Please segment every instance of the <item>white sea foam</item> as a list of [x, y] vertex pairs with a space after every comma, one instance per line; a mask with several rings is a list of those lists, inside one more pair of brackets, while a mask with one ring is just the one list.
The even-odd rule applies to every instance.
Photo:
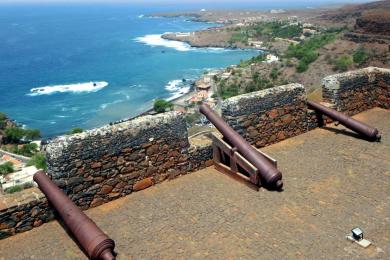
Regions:
[[54, 115], [54, 117], [59, 118], [70, 118], [70, 116], [60, 115]]
[[69, 92], [73, 93], [92, 92], [96, 92], [109, 85], [107, 84], [109, 83], [102, 81], [104, 82], [93, 82], [81, 83], [65, 85], [45, 86], [46, 87], [33, 88], [31, 89], [29, 94], [27, 95], [33, 96], [44, 95], [48, 95], [56, 93], [64, 93]]
[[77, 107], [69, 107], [71, 108], [66, 107], [62, 107], [61, 110], [63, 112], [70, 112], [68, 111], [73, 112], [75, 112], [79, 110], [81, 108]]
[[142, 37], [139, 37], [135, 39], [138, 42], [144, 43], [144, 44], [155, 47], [156, 46], [162, 46], [164, 47], [176, 49], [178, 51], [189, 51], [192, 49], [189, 44], [178, 41], [169, 40], [163, 39], [161, 34], [152, 34], [150, 35], [146, 35]]
[[143, 18], [145, 16], [142, 14], [137, 17], [139, 18]]
[[182, 80], [173, 80], [169, 82], [168, 83], [164, 88], [173, 94], [166, 100], [170, 101], [180, 97], [190, 92], [191, 88], [191, 87], [185, 84], [184, 83]]
[[124, 100], [116, 100], [114, 101], [109, 103], [105, 103], [101, 105], [100, 106], [101, 109], [104, 110], [109, 106], [112, 105], [124, 102]]
[[[187, 51], [194, 51], [212, 53], [218, 53], [223, 52], [234, 51], [235, 50], [225, 48], [211, 47], [197, 48], [199, 47], [192, 47], [187, 43], [179, 41], [163, 39], [161, 34], [153, 34], [149, 35], [146, 35], [142, 37], [139, 37], [135, 38], [135, 41], [154, 47], [159, 46], [170, 48], [172, 48], [178, 51], [186, 52]], [[165, 34], [169, 33], [170, 32], [166, 32]]]

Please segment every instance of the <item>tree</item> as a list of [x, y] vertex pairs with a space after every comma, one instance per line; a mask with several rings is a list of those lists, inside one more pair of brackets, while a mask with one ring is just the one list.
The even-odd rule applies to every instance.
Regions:
[[5, 163], [0, 165], [0, 175], [3, 175], [14, 172], [13, 164], [11, 162], [7, 162]]
[[10, 143], [19, 143], [22, 139], [31, 140], [35, 140], [41, 137], [40, 132], [39, 130], [35, 129], [25, 129], [18, 127], [10, 127], [5, 129], [5, 136]]
[[45, 156], [43, 154], [39, 153], [37, 154], [36, 154], [28, 161], [27, 166], [34, 166], [38, 169], [46, 170], [47, 169], [47, 165]]
[[24, 137], [25, 133], [25, 132], [22, 128], [18, 127], [10, 127], [5, 129], [5, 136], [8, 140], [9, 142], [14, 143], [19, 143], [22, 138]]
[[162, 99], [157, 99], [154, 103], [154, 109], [157, 113], [161, 113], [165, 112], [169, 109], [171, 109], [173, 108], [173, 104], [172, 103]]
[[28, 129], [24, 130], [24, 137], [28, 140], [35, 140], [41, 137], [40, 130], [36, 129]]

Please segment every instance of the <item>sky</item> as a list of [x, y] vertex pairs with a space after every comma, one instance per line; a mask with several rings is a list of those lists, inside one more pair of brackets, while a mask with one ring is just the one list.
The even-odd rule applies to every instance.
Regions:
[[[182, 5], [189, 4], [195, 4], [210, 3], [210, 0], [0, 0], [0, 4], [58, 4], [90, 4], [94, 3], [107, 4], [119, 3], [124, 4], [178, 4]], [[341, 2], [346, 3], [355, 3], [368, 2], [369, 0], [311, 0], [297, 0], [298, 2], [305, 3], [307, 2], [308, 5], [315, 3], [320, 4], [336, 4]], [[240, 3], [251, 3], [255, 4], [268, 3], [272, 3], [281, 4], [286, 3], [287, 6], [290, 1], [286, 0], [241, 0]], [[212, 2], [215, 4], [232, 3], [237, 3], [237, 0], [213, 0]]]

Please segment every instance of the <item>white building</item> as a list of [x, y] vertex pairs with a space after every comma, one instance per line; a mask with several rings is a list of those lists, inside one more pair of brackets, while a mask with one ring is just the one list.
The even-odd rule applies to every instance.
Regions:
[[278, 62], [279, 60], [280, 59], [276, 56], [272, 54], [268, 54], [266, 57], [266, 62], [269, 63]]
[[5, 190], [14, 186], [19, 185], [30, 184], [30, 183], [34, 184], [33, 177], [33, 175], [39, 170], [34, 166], [30, 166], [24, 168], [20, 171], [9, 174], [4, 177], [0, 175], [0, 184], [3, 190]]

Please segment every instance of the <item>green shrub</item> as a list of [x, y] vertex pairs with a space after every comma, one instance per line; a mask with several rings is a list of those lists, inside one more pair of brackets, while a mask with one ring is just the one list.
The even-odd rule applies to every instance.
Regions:
[[9, 188], [5, 190], [5, 192], [10, 194], [12, 193], [19, 192], [23, 190], [23, 187], [19, 185], [15, 185], [15, 186]]
[[274, 80], [276, 80], [279, 75], [279, 70], [277, 68], [273, 68], [270, 74], [270, 77]]
[[251, 59], [243, 61], [244, 60], [241, 60], [238, 66], [241, 68], [243, 68], [247, 67], [252, 64], [254, 63], [258, 63], [262, 62], [266, 60], [266, 55], [262, 53], [262, 54], [259, 55], [251, 58]]
[[34, 166], [38, 169], [46, 170], [47, 169], [47, 165], [45, 156], [43, 154], [39, 153], [37, 154], [36, 154], [28, 161], [27, 166]]
[[272, 21], [274, 22], [262, 22], [254, 24], [248, 27], [247, 29], [251, 35], [257, 38], [265, 38], [271, 40], [276, 37], [283, 38], [290, 38], [299, 37], [302, 32], [302, 27], [299, 25], [291, 25], [286, 22]]
[[154, 103], [154, 109], [157, 113], [161, 113], [165, 112], [169, 109], [171, 109], [173, 108], [173, 104], [172, 103], [162, 99], [157, 99]]
[[15, 153], [25, 156], [30, 157], [32, 156], [38, 151], [38, 147], [36, 143], [28, 143], [30, 144], [25, 144], [20, 147]]
[[256, 85], [252, 84], [250, 84], [245, 87], [245, 92], [248, 93], [252, 92], [257, 91], [257, 89]]
[[198, 119], [199, 121], [200, 116], [201, 116], [199, 112], [194, 112], [196, 113], [186, 114], [185, 119], [187, 123], [187, 124], [191, 125], [195, 123]]
[[6, 120], [7, 118], [7, 117], [4, 113], [0, 112], [0, 121]]
[[359, 65], [363, 64], [369, 57], [369, 55], [364, 48], [358, 48], [353, 54], [353, 62]]
[[316, 50], [335, 40], [338, 33], [323, 33], [325, 34], [317, 35], [312, 37], [308, 40], [300, 44], [296, 45], [291, 44], [288, 48], [286, 54], [286, 58], [292, 58], [294, 57], [301, 61], [300, 62], [297, 67], [297, 72], [303, 72], [307, 70], [310, 63], [314, 62], [319, 56], [319, 54]]
[[5, 136], [9, 142], [14, 143], [18, 143], [23, 138], [25, 133], [23, 129], [19, 127], [10, 127], [6, 129], [5, 130]]
[[28, 140], [36, 140], [41, 137], [40, 131], [37, 129], [25, 129], [24, 132], [24, 137]]
[[352, 57], [348, 55], [343, 55], [345, 56], [342, 56], [337, 59], [336, 60], [334, 66], [334, 70], [343, 72], [347, 71], [349, 66], [353, 64], [353, 62]]
[[70, 132], [70, 134], [75, 134], [82, 133], [84, 130], [82, 128], [76, 127], [77, 128], [73, 128]]
[[318, 58], [319, 54], [316, 52], [311, 50], [304, 54], [303, 58], [301, 59], [303, 60], [308, 64], [312, 63], [313, 62]]
[[31, 140], [35, 140], [39, 138], [40, 136], [40, 131], [36, 129], [24, 129], [20, 127], [10, 127], [5, 129], [5, 136], [10, 143], [18, 143], [23, 139]]
[[0, 175], [3, 175], [14, 172], [13, 164], [10, 162], [5, 162], [5, 163], [0, 165]]
[[297, 68], [297, 72], [301, 73], [307, 71], [309, 66], [306, 62], [307, 61], [301, 60], [298, 64], [296, 70]]
[[239, 94], [239, 89], [238, 85], [232, 84], [233, 85], [229, 85], [223, 88], [221, 88], [221, 95], [222, 99], [226, 99], [231, 97], [236, 96]]

